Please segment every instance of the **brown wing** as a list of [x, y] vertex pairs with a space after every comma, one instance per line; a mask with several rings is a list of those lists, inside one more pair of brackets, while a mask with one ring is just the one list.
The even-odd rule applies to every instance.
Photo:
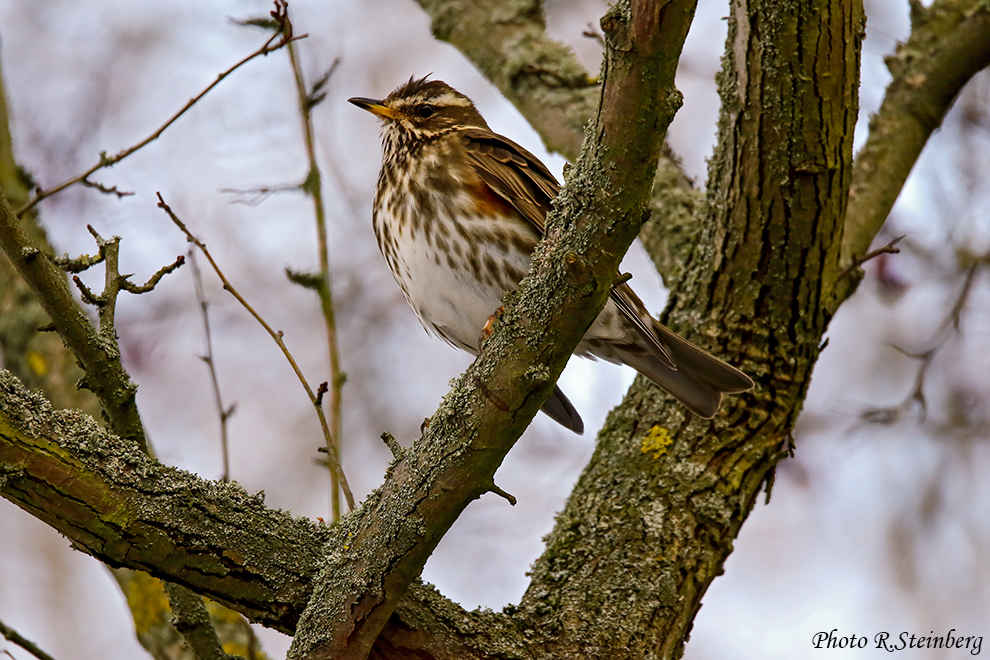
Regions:
[[[560, 185], [542, 162], [535, 156], [519, 145], [504, 137], [484, 129], [466, 129], [461, 135], [462, 142], [472, 166], [483, 182], [496, 194], [511, 204], [538, 232], [540, 236], [544, 235], [546, 216], [552, 201], [560, 191]], [[675, 371], [677, 367], [652, 330], [652, 321], [640, 300], [628, 286], [622, 285], [613, 289], [610, 296], [622, 315], [627, 319], [641, 336], [645, 344], [656, 357]]]
[[546, 215], [552, 201], [560, 191], [560, 185], [542, 162], [527, 150], [507, 138], [483, 129], [468, 129], [462, 132], [461, 140], [474, 170], [485, 184], [496, 194], [512, 205], [537, 231], [542, 238], [544, 232]]

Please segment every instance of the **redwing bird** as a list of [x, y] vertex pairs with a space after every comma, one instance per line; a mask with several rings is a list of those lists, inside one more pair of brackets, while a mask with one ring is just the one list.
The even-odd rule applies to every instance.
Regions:
[[[425, 328], [455, 346], [477, 356], [482, 338], [507, 291], [515, 289], [530, 267], [532, 251], [543, 235], [546, 215], [561, 187], [540, 159], [509, 139], [491, 131], [471, 100], [442, 81], [409, 80], [383, 100], [354, 97], [348, 101], [382, 119], [383, 156], [373, 208], [373, 225], [378, 245], [406, 299]], [[684, 339], [654, 320], [628, 284], [615, 286], [606, 305], [575, 350], [576, 354], [632, 366], [699, 416], [711, 419], [719, 408], [722, 394], [748, 391], [754, 384], [745, 374]], [[542, 408], [551, 418], [577, 433], [583, 433], [583, 421], [558, 387]]]

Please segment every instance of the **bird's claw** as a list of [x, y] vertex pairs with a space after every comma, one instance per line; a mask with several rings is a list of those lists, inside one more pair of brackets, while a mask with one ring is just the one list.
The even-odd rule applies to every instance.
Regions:
[[484, 343], [491, 335], [493, 331], [492, 328], [495, 321], [501, 316], [504, 311], [504, 306], [501, 306], [490, 315], [482, 329], [480, 335], [480, 343]]

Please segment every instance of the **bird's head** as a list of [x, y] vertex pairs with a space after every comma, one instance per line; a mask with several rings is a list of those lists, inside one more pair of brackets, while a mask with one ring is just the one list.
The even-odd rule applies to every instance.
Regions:
[[428, 139], [453, 131], [469, 128], [489, 128], [470, 99], [455, 90], [443, 81], [412, 78], [381, 100], [358, 97], [349, 98], [349, 102], [378, 116], [383, 122], [385, 131], [398, 130], [411, 138]]

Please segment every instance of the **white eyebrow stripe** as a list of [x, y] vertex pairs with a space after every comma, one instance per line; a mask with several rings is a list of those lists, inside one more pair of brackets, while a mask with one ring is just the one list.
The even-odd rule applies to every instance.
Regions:
[[469, 99], [448, 92], [434, 101], [438, 105], [457, 106], [466, 107], [471, 105], [471, 101]]

